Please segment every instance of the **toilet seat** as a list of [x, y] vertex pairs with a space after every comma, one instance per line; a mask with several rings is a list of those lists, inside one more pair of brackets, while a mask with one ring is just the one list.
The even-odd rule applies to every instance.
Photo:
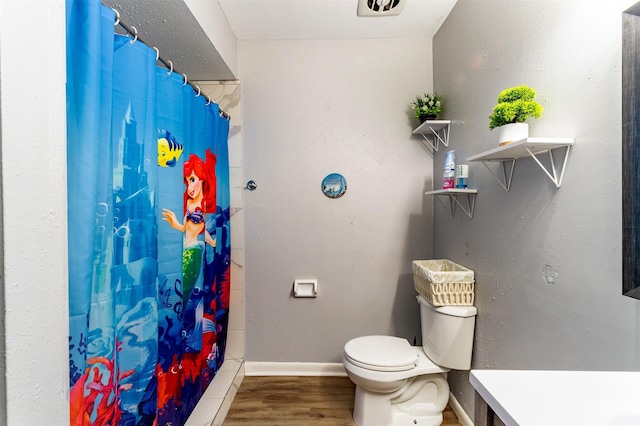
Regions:
[[370, 370], [391, 372], [396, 371], [404, 371], [414, 369], [418, 362], [418, 353], [409, 343], [406, 339], [392, 336], [363, 336], [351, 340], [345, 344], [344, 351], [345, 356], [350, 362], [359, 367]]

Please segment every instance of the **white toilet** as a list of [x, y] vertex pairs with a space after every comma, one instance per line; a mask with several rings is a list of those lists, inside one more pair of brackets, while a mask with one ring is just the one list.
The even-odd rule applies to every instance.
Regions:
[[445, 376], [450, 369], [470, 370], [476, 312], [476, 306], [450, 306], [436, 307], [419, 294], [417, 298], [420, 305], [422, 347], [411, 346], [406, 339], [388, 336], [367, 336], [355, 338], [344, 344], [343, 364], [350, 379], [356, 386], [353, 418], [357, 426], [434, 425], [440, 425], [443, 420], [442, 413], [449, 399], [449, 387]]

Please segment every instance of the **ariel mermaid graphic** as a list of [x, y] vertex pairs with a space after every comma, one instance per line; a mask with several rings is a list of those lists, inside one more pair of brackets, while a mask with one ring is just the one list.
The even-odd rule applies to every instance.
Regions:
[[[207, 148], [206, 155], [206, 162], [193, 153], [183, 165], [183, 176], [186, 187], [184, 194], [183, 213], [184, 213], [182, 223], [173, 211], [162, 208], [163, 220], [167, 221], [172, 228], [184, 233], [182, 272], [182, 287], [183, 301], [186, 305], [193, 290], [201, 274], [205, 243], [215, 247], [216, 239], [206, 230], [206, 214], [215, 214], [216, 204], [216, 181], [215, 172], [216, 156]], [[204, 241], [199, 238], [203, 234]]]

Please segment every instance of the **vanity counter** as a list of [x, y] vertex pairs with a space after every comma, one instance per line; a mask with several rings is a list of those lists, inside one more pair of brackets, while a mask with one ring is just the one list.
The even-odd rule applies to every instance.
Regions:
[[470, 381], [476, 391], [474, 426], [499, 425], [501, 420], [506, 426], [588, 426], [623, 426], [640, 425], [640, 372], [519, 370], [471, 370]]

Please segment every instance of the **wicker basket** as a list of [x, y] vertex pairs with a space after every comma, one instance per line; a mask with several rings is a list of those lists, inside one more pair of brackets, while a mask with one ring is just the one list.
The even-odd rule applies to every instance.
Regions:
[[417, 260], [413, 261], [412, 266], [414, 281], [414, 286], [417, 292], [427, 299], [435, 306], [472, 306], [474, 303], [474, 271], [446, 259], [437, 259], [435, 260]]

